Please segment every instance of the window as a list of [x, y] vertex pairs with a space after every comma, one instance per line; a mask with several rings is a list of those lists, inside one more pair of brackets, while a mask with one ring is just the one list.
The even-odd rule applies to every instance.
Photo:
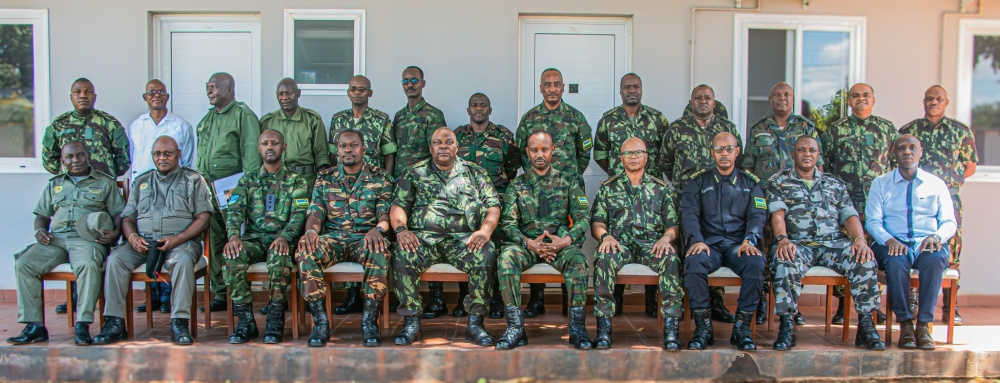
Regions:
[[47, 10], [21, 9], [0, 9], [0, 171], [20, 171], [43, 172], [41, 164], [41, 141], [50, 117], [49, 108], [48, 43]]
[[364, 30], [365, 10], [290, 9], [285, 10], [284, 75], [296, 80], [303, 94], [322, 95], [344, 95], [350, 78], [358, 74], [364, 74]]
[[774, 15], [735, 15], [734, 52], [737, 64], [734, 71], [734, 94], [732, 119], [744, 132], [754, 123], [771, 113], [768, 97], [772, 86], [783, 81], [791, 84], [795, 91], [796, 102], [792, 112], [813, 119], [812, 112], [831, 102], [838, 92], [854, 83], [863, 81], [865, 19], [861, 17], [841, 17]]
[[950, 98], [956, 107], [956, 118], [961, 121], [967, 123], [974, 132], [979, 160], [978, 166], [1000, 166], [1000, 20], [990, 19], [961, 19], [959, 23], [958, 68], [958, 77], [957, 91]]

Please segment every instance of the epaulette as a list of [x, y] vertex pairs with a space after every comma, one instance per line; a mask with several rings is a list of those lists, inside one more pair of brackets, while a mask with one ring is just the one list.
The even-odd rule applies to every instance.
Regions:
[[69, 117], [73, 112], [74, 111], [70, 111], [59, 115], [53, 119], [53, 123], [57, 122], [61, 120], [68, 119]]
[[69, 173], [67, 172], [64, 172], [57, 174], [49, 178], [48, 181], [50, 182], [63, 177]]
[[650, 177], [654, 182], [662, 186], [667, 187], [668, 185], [665, 181], [658, 177]]
[[708, 171], [707, 169], [701, 169], [691, 175], [691, 179], [693, 179], [700, 176]]
[[369, 108], [376, 117], [382, 118], [388, 120], [390, 119], [390, 116], [386, 113], [382, 111], [377, 109]]
[[615, 114], [621, 107], [622, 106], [617, 106], [603, 113], [602, 118], [611, 115]]
[[663, 113], [657, 109], [654, 108], [646, 105], [642, 105], [643, 108], [649, 112], [653, 114], [658, 114], [662, 115]]
[[275, 111], [266, 114], [262, 116], [259, 120], [259, 124], [263, 126], [265, 122], [273, 118], [274, 118], [275, 114], [281, 111]]
[[331, 117], [334, 119], [341, 118], [347, 115], [353, 111], [350, 109], [346, 109], [336, 113]]
[[410, 166], [408, 168], [428, 167], [431, 161], [431, 159], [424, 159]]
[[148, 174], [156, 170], [155, 168], [151, 168], [153, 169], [149, 169], [133, 177], [133, 180], [135, 180]]
[[338, 169], [338, 166], [331, 166], [318, 172], [317, 171], [317, 176], [324, 176], [332, 174], [332, 173]]
[[100, 110], [94, 109], [92, 113], [101, 117], [104, 119], [111, 121], [118, 121], [117, 118], [110, 114], [106, 112]]
[[602, 181], [601, 180], [601, 185], [612, 182], [616, 180], [622, 176], [619, 173], [618, 175], [614, 175]]
[[760, 178], [753, 174], [742, 169], [738, 169], [738, 171], [739, 171], [751, 178], [753, 181], [758, 183], [760, 182]]
[[317, 112], [311, 109], [305, 108], [300, 107], [300, 108], [302, 111], [315, 117], [315, 118], [322, 119], [322, 116]]
[[97, 169], [92, 168], [92, 170], [93, 172], [105, 177], [106, 177], [112, 180], [116, 180], [116, 177], [114, 177], [108, 174]]

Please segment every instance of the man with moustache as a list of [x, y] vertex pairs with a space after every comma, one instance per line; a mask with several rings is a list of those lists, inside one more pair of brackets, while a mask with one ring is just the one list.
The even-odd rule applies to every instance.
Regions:
[[299, 105], [301, 91], [294, 80], [290, 78], [285, 78], [278, 82], [276, 94], [280, 109], [264, 115], [260, 119], [260, 131], [272, 129], [281, 134], [284, 139], [285, 150], [282, 163], [288, 170], [300, 175], [311, 191], [316, 179], [316, 174], [329, 167], [331, 163], [326, 138], [326, 129], [319, 113]]

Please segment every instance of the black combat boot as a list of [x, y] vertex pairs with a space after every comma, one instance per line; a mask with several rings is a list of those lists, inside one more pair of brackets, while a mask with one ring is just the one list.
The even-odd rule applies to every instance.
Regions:
[[99, 334], [93, 338], [93, 343], [96, 345], [107, 345], [128, 339], [124, 318], [109, 316], [105, 316], [105, 322]]
[[265, 330], [263, 340], [263, 344], [277, 344], [283, 342], [283, 335], [285, 320], [285, 316], [284, 312], [285, 306], [285, 302], [272, 300], [266, 307], [268, 307], [266, 319]]
[[524, 328], [524, 323], [521, 310], [516, 307], [505, 307], [506, 322], [508, 327], [502, 336], [495, 342], [495, 349], [502, 350], [510, 350], [520, 346], [528, 345], [528, 340]]
[[868, 314], [859, 315], [858, 325], [856, 335], [855, 347], [864, 347], [869, 350], [881, 351], [885, 350], [885, 344], [881, 340], [875, 327], [871, 313], [866, 313]]
[[545, 284], [529, 284], [529, 300], [524, 310], [524, 318], [534, 318], [545, 313], [544, 292]]
[[921, 350], [934, 350], [935, 348], [934, 340], [931, 336], [928, 322], [922, 322], [918, 321], [916, 328], [916, 335], [917, 347]]
[[18, 336], [7, 338], [7, 342], [14, 345], [20, 345], [47, 341], [49, 339], [47, 329], [45, 326], [39, 326], [29, 322]]
[[741, 351], [755, 351], [757, 348], [752, 338], [752, 332], [750, 328], [751, 322], [753, 319], [754, 311], [738, 311], [736, 315], [736, 320], [733, 326], [732, 334], [730, 339], [730, 343], [735, 346]]
[[766, 292], [762, 292], [759, 303], [756, 309], [755, 321], [757, 325], [762, 325], [767, 323], [766, 320], [768, 308], [768, 293]]
[[569, 330], [569, 343], [574, 345], [574, 347], [580, 350], [589, 350], [593, 348], [593, 345], [586, 328], [585, 322], [586, 314], [585, 307], [580, 306], [578, 307], [572, 307], [568, 309], [569, 319], [570, 317]]
[[806, 325], [806, 321], [801, 313], [797, 311], [794, 315], [793, 318], [794, 322], [797, 326], [801, 326]]
[[613, 315], [617, 316], [623, 313], [624, 299], [623, 297], [624, 293], [625, 285], [623, 284], [614, 284], [613, 297], [615, 304], [615, 309]]
[[736, 319], [734, 315], [725, 307], [723, 297], [720, 295], [715, 295], [710, 292], [711, 297], [710, 299], [711, 319], [725, 323], [735, 323]]
[[407, 316], [404, 316], [404, 324], [401, 330], [395, 337], [394, 342], [396, 345], [407, 346], [412, 345], [413, 342], [421, 340], [422, 336], [422, 333], [420, 321], [420, 316], [414, 315]]
[[504, 303], [498, 289], [495, 289], [492, 295], [490, 302], [489, 308], [490, 314], [489, 313], [490, 318], [495, 319], [501, 319], [504, 315]]
[[318, 300], [313, 302], [307, 302], [307, 307], [313, 318], [314, 326], [308, 342], [308, 347], [325, 347], [330, 337], [330, 323], [325, 308], [325, 304], [324, 300]]
[[377, 347], [381, 345], [382, 340], [378, 323], [382, 302], [366, 298], [364, 305], [363, 315], [361, 323], [361, 327], [363, 335], [363, 345], [366, 347]]
[[564, 282], [562, 285], [561, 283], [562, 295], [562, 311], [561, 311], [563, 316], [567, 316], [568, 314], [568, 294], [567, 290], [566, 285]]
[[899, 348], [908, 349], [913, 349], [917, 348], [917, 343], [913, 321], [913, 319], [909, 319], [901, 322], [901, 329], [899, 339], [897, 344]]
[[831, 320], [831, 324], [838, 325], [842, 325], [844, 322], [844, 300], [842, 297], [838, 297], [838, 307], [836, 312]]
[[237, 323], [235, 327], [234, 332], [229, 339], [229, 344], [242, 344], [258, 337], [259, 333], [255, 320], [253, 311], [252, 302], [242, 305], [234, 304], [234, 315], [237, 319]]
[[777, 351], [787, 351], [796, 346], [796, 330], [793, 315], [787, 314], [781, 314], [780, 319], [779, 331], [772, 348]]
[[658, 314], [658, 304], [657, 300], [658, 286], [656, 285], [645, 285], [645, 311], [646, 315], [652, 318], [656, 318]]
[[486, 331], [483, 326], [483, 316], [473, 314], [469, 316], [465, 337], [467, 341], [473, 344], [484, 347], [493, 346], [494, 344], [494, 340]]
[[597, 334], [594, 340], [594, 348], [599, 349], [610, 349], [612, 345], [612, 321], [610, 317], [597, 317]]
[[193, 344], [193, 339], [189, 331], [189, 319], [179, 318], [171, 318], [171, 339], [174, 344], [186, 346]]
[[420, 317], [424, 319], [432, 319], [437, 317], [446, 315], [448, 311], [444, 300], [443, 283], [441, 282], [428, 282], [430, 299], [426, 306], [424, 307], [423, 312]]
[[679, 318], [667, 316], [669, 317], [664, 318], [663, 339], [662, 349], [666, 351], [680, 351], [680, 344], [678, 335], [679, 331]]
[[360, 284], [360, 282], [357, 287], [347, 289], [347, 296], [342, 304], [334, 308], [333, 314], [338, 315], [348, 315], [346, 314], [361, 312], [363, 305], [363, 301]]
[[452, 312], [452, 317], [464, 317], [468, 315], [465, 305], [464, 301], [468, 294], [469, 285], [468, 282], [458, 282], [459, 292], [459, 298], [458, 302], [456, 306]]
[[91, 337], [89, 327], [90, 329], [91, 322], [82, 322], [78, 321], [75, 326], [74, 337], [75, 344], [79, 346], [88, 346], [93, 344], [93, 340]]
[[692, 319], [696, 326], [696, 327], [688, 344], [688, 350], [704, 350], [709, 346], [714, 345], [714, 333], [710, 310], [692, 310], [691, 315]]

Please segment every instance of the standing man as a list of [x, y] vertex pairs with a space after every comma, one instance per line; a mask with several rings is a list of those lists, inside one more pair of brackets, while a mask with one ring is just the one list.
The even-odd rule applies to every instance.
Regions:
[[[490, 99], [485, 94], [477, 93], [470, 97], [467, 112], [470, 117], [470, 124], [460, 126], [454, 130], [458, 144], [458, 158], [475, 163], [487, 171], [498, 194], [498, 199], [502, 201], [506, 192], [508, 185], [516, 176], [521, 164], [513, 133], [503, 126], [495, 124], [489, 120], [492, 111]], [[498, 280], [494, 278], [494, 283], [490, 286], [491, 296], [489, 309], [491, 318], [498, 319], [503, 317], [503, 302], [499, 289]], [[463, 302], [468, 292], [468, 282], [459, 282], [459, 290], [460, 300], [453, 312], [453, 316], [460, 317], [467, 315]], [[502, 243], [502, 232], [494, 231], [492, 239], [498, 250]]]
[[[966, 179], [975, 173], [978, 157], [974, 135], [967, 126], [953, 119], [945, 117], [945, 110], [949, 102], [946, 90], [942, 87], [936, 85], [931, 87], [925, 92], [923, 101], [925, 116], [903, 126], [900, 130], [900, 134], [910, 134], [915, 136], [926, 145], [924, 160], [921, 164], [922, 169], [942, 179], [949, 187], [955, 212], [957, 227], [955, 235], [947, 242], [950, 256], [949, 267], [959, 270], [962, 242], [962, 222], [963, 210], [959, 192]], [[956, 301], [953, 325], [962, 325], [962, 318], [958, 311], [958, 306]], [[944, 289], [944, 307], [949, 307], [951, 294], [948, 289]], [[945, 312], [943, 321], [948, 321], [952, 314]]]
[[[75, 343], [80, 346], [93, 344], [89, 328], [94, 319], [93, 310], [101, 292], [102, 272], [109, 245], [116, 243], [121, 233], [121, 214], [124, 204], [114, 179], [92, 168], [89, 164], [89, 154], [83, 143], [71, 141], [62, 146], [62, 163], [67, 171], [50, 179], [34, 211], [35, 243], [16, 255], [14, 267], [18, 298], [18, 323], [27, 323], [20, 335], [6, 339], [8, 343], [16, 345], [48, 341], [48, 332], [43, 321], [42, 283], [41, 276], [63, 263], [69, 262], [80, 286], [81, 310], [77, 312], [75, 331]], [[93, 234], [91, 221], [101, 221], [105, 224], [114, 224], [101, 230], [96, 238]]]
[[644, 140], [634, 137], [626, 140], [621, 146], [619, 159], [624, 165], [625, 174], [613, 176], [603, 183], [598, 191], [592, 214], [591, 233], [600, 243], [595, 262], [595, 297], [594, 314], [597, 318], [598, 330], [595, 345], [597, 349], [610, 348], [612, 339], [611, 318], [619, 303], [612, 297], [611, 288], [622, 268], [629, 263], [640, 263], [647, 266], [659, 275], [658, 286], [661, 297], [660, 308], [664, 319], [663, 350], [679, 351], [678, 324], [683, 304], [683, 290], [680, 279], [680, 261], [672, 243], [677, 236], [678, 219], [672, 198], [674, 194], [661, 178], [646, 173], [648, 155]]
[[303, 176], [287, 169], [281, 160], [286, 146], [282, 134], [275, 130], [266, 129], [259, 138], [258, 150], [263, 160], [263, 165], [258, 171], [244, 174], [231, 194], [227, 217], [228, 242], [224, 249], [225, 261], [224, 276], [233, 304], [233, 310], [238, 321], [229, 342], [233, 344], [241, 344], [258, 337], [258, 331], [253, 313], [251, 287], [246, 275], [247, 270], [253, 263], [266, 262], [270, 294], [264, 339], [264, 344], [276, 344], [283, 341], [285, 297], [285, 289], [290, 282], [293, 263], [290, 255], [294, 252], [296, 239], [301, 233], [305, 218], [305, 212], [309, 205], [309, 189]]
[[[524, 173], [530, 172], [532, 168], [530, 156], [527, 151], [527, 140], [530, 135], [538, 131], [547, 131], [553, 141], [554, 149], [550, 166], [560, 170], [562, 176], [577, 184], [582, 189], [586, 189], [582, 176], [589, 164], [593, 144], [591, 127], [582, 113], [562, 100], [565, 86], [561, 72], [553, 67], [542, 71], [539, 90], [543, 97], [543, 102], [529, 110], [522, 116], [516, 132], [516, 141]], [[544, 284], [532, 284], [530, 288], [530, 297], [524, 314], [525, 318], [532, 318], [545, 313], [544, 298]], [[563, 315], [567, 313], [567, 291], [564, 283], [563, 290]]]
[[276, 93], [280, 109], [264, 115], [260, 120], [260, 131], [272, 129], [281, 134], [284, 139], [285, 150], [283, 159], [279, 158], [284, 167], [302, 177], [310, 191], [315, 183], [317, 173], [327, 168], [331, 165], [326, 139], [326, 129], [319, 113], [299, 105], [301, 91], [294, 80], [290, 78], [284, 78], [278, 83]]
[[[129, 125], [127, 132], [132, 162], [131, 171], [131, 178], [135, 179], [138, 175], [155, 168], [151, 154], [154, 141], [161, 136], [170, 136], [178, 143], [179, 149], [183, 155], [179, 162], [181, 166], [194, 168], [195, 164], [196, 145], [194, 128], [184, 119], [169, 112], [167, 106], [169, 95], [165, 86], [159, 79], [153, 79], [147, 83], [142, 97], [148, 106], [148, 112], [140, 116]], [[161, 313], [170, 313], [170, 283], [159, 282], [154, 284], [154, 302], [145, 302], [134, 309], [138, 312], [145, 312], [149, 303], [154, 311], [158, 307]]]
[[[942, 244], [951, 238], [957, 229], [950, 191], [943, 180], [919, 168], [922, 150], [920, 141], [912, 135], [904, 134], [895, 140], [894, 153], [898, 168], [875, 179], [868, 194], [867, 216], [866, 227], [876, 243], [873, 248], [880, 269], [885, 270], [886, 284], [893, 308], [901, 324], [901, 332], [898, 344], [900, 348], [918, 348], [932, 351], [935, 347], [929, 328], [937, 302], [937, 295], [941, 288], [942, 274], [947, 267], [949, 258], [948, 248]], [[916, 329], [914, 325], [908, 296], [911, 279], [911, 268], [919, 271], [919, 298]]]
[[757, 350], [749, 328], [763, 287], [765, 262], [758, 247], [767, 214], [767, 206], [757, 178], [735, 167], [740, 150], [739, 143], [734, 135], [724, 132], [718, 134], [712, 142], [712, 155], [716, 164], [713, 169], [699, 173], [685, 186], [681, 208], [681, 217], [685, 242], [688, 246], [684, 266], [684, 285], [689, 291], [691, 314], [697, 328], [687, 346], [693, 350], [701, 350], [715, 343], [709, 311], [708, 275], [723, 266], [730, 268], [742, 278], [738, 308], [730, 342], [742, 351]]
[[470, 289], [464, 303], [470, 313], [466, 330], [466, 340], [480, 346], [493, 346], [494, 340], [483, 328], [483, 317], [487, 312], [485, 301], [488, 289], [496, 270], [496, 250], [490, 239], [500, 217], [500, 203], [487, 173], [477, 165], [457, 158], [457, 144], [454, 133], [448, 127], [439, 127], [433, 134], [431, 144], [432, 158], [405, 171], [397, 186], [392, 199], [390, 219], [397, 237], [392, 259], [396, 295], [400, 298], [399, 314], [404, 316], [404, 325], [393, 341], [398, 345], [410, 345], [422, 337], [420, 322], [421, 298], [417, 290], [421, 274], [435, 263], [447, 263], [468, 274]]
[[[628, 138], [635, 137], [643, 141], [646, 153], [642, 159], [646, 167], [644, 174], [648, 174], [652, 177], [662, 179], [663, 173], [660, 167], [659, 155], [662, 145], [662, 140], [669, 126], [669, 122], [661, 112], [641, 103], [643, 93], [641, 80], [637, 74], [629, 73], [621, 78], [620, 85], [621, 105], [606, 112], [598, 123], [593, 151], [595, 162], [610, 176], [619, 176], [625, 173], [624, 160], [620, 157], [621, 147]], [[656, 285], [646, 285], [645, 290], [645, 312], [652, 317], [656, 317]], [[614, 315], [622, 313], [624, 285], [616, 284], [614, 288], [615, 310]]]
[[91, 167], [113, 178], [125, 175], [131, 164], [129, 142], [124, 128], [116, 118], [107, 113], [94, 108], [97, 100], [97, 94], [93, 83], [85, 78], [79, 78], [72, 84], [70, 97], [75, 110], [58, 115], [45, 130], [42, 143], [43, 167], [52, 174], [61, 174], [61, 151], [63, 146], [70, 141], [78, 141], [85, 144], [91, 157]]
[[[873, 180], [879, 176], [888, 172], [896, 166], [891, 151], [892, 142], [900, 135], [889, 120], [871, 114], [876, 101], [872, 86], [860, 82], [850, 88], [847, 101], [852, 110], [852, 115], [829, 127], [820, 137], [822, 156], [826, 162], [825, 170], [846, 183], [848, 192], [856, 209], [860, 212], [866, 212], [867, 194]], [[838, 310], [831, 321], [835, 324], [843, 324], [844, 299], [839, 298]], [[882, 324], [886, 321], [884, 314], [879, 310], [877, 324]], [[867, 226], [864, 214], [861, 219]], [[844, 294], [838, 290], [838, 297]]]
[[[864, 238], [863, 227], [850, 199], [844, 183], [816, 168], [820, 152], [818, 142], [806, 134], [794, 142], [794, 169], [782, 169], [764, 183], [773, 232], [777, 239], [770, 249], [774, 257], [771, 262], [777, 312], [781, 323], [773, 348], [780, 351], [791, 350], [795, 345], [796, 332], [793, 316], [798, 313], [798, 301], [802, 286], [802, 278], [811, 266], [823, 266], [847, 277], [850, 282], [851, 292], [859, 318], [856, 345], [873, 350], [884, 350], [885, 346], [880, 340], [871, 315], [880, 305], [874, 257]], [[842, 233], [841, 227], [845, 228], [848, 234]]]
[[[717, 113], [718, 104], [715, 99], [714, 89], [703, 84], [694, 88], [687, 108], [691, 110], [690, 114], [686, 113], [670, 125], [662, 141], [663, 146], [660, 153], [661, 168], [674, 188], [675, 194], [674, 202], [683, 219], [683, 213], [679, 207], [686, 184], [698, 174], [709, 172], [716, 166], [713, 160], [713, 140], [719, 133], [729, 133], [735, 138], [737, 147], [742, 148], [742, 141], [737, 127], [725, 117]], [[725, 306], [723, 301], [724, 287], [712, 287], [710, 293], [711, 319], [727, 323], [735, 323], [735, 317]], [[731, 160], [738, 161], [738, 151]], [[685, 233], [681, 238], [689, 238]]]
[[[528, 136], [527, 149], [531, 168], [511, 183], [509, 193], [505, 194], [502, 228], [507, 239], [498, 262], [498, 276], [506, 307], [507, 330], [496, 344], [496, 349], [511, 349], [527, 344], [520, 304], [521, 298], [520, 290], [522, 273], [536, 264], [547, 263], [562, 273], [568, 291], [569, 309], [569, 343], [578, 349], [587, 350], [593, 347], [585, 326], [585, 308], [588, 273], [586, 256], [580, 250], [589, 227], [589, 204], [583, 190], [573, 178], [552, 167], [552, 156], [555, 148], [551, 134], [543, 129]], [[605, 347], [610, 349], [610, 337]]]
[[105, 278], [105, 323], [99, 335], [94, 337], [94, 344], [105, 345], [128, 339], [125, 327], [125, 301], [133, 270], [147, 262], [147, 254], [152, 246], [156, 246], [160, 252], [165, 253], [162, 270], [169, 273], [175, 293], [171, 307], [171, 340], [177, 345], [189, 345], [193, 343], [189, 327], [193, 294], [195, 289], [195, 268], [202, 256], [201, 234], [207, 229], [214, 209], [212, 202], [213, 197], [202, 175], [191, 169], [179, 166], [179, 159], [182, 155], [174, 139], [165, 135], [155, 141], [152, 154], [157, 170], [143, 173], [134, 180], [131, 194], [123, 212], [123, 234], [128, 242], [116, 248], [107, 260]]
[[[260, 126], [256, 115], [246, 104], [235, 100], [235, 81], [229, 73], [220, 72], [212, 75], [206, 85], [208, 99], [212, 106], [197, 126], [198, 143], [197, 169], [210, 183], [241, 172], [245, 174], [259, 171], [262, 163], [257, 147], [257, 140], [260, 135]], [[215, 295], [210, 305], [211, 312], [226, 310], [225, 301], [226, 287], [222, 270], [223, 248], [227, 241], [225, 211], [213, 211], [210, 223], [210, 268], [210, 286]]]

